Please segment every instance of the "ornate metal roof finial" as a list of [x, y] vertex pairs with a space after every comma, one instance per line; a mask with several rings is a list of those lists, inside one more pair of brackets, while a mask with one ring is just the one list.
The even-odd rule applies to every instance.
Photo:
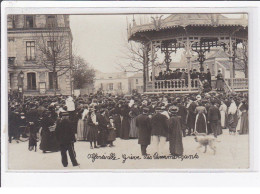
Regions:
[[219, 14], [212, 14], [211, 16], [211, 20], [212, 24], [214, 27], [218, 26], [219, 22]]
[[161, 23], [162, 25], [161, 19], [163, 16], [162, 14], [160, 17], [156, 16], [156, 18], [152, 17], [151, 18], [153, 19], [154, 25], [156, 30], [159, 30], [161, 27]]

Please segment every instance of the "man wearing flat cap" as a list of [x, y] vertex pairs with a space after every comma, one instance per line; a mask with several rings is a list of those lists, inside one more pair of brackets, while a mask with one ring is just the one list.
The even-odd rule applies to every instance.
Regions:
[[151, 139], [151, 122], [149, 116], [148, 118], [149, 108], [145, 107], [143, 109], [143, 113], [137, 116], [136, 119], [136, 126], [138, 129], [138, 144], [142, 145], [141, 146], [141, 152], [143, 156], [146, 155], [147, 155], [146, 150], [148, 145], [150, 145]]

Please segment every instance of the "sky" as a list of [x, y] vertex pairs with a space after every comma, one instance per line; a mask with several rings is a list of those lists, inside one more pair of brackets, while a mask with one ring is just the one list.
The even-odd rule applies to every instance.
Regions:
[[[70, 26], [72, 31], [73, 39], [73, 52], [78, 55], [85, 59], [93, 68], [103, 72], [118, 72], [122, 70], [118, 64], [128, 63], [123, 57], [125, 49], [125, 44], [127, 44], [127, 19], [130, 23], [133, 17], [132, 15], [70, 15]], [[150, 22], [151, 15], [135, 15], [135, 18], [138, 25], [140, 22], [145, 23]], [[178, 51], [176, 55], [172, 54], [173, 61], [180, 60], [181, 53]], [[231, 18], [235, 18], [240, 17], [240, 14], [223, 14]], [[167, 17], [165, 15], [163, 18]]]

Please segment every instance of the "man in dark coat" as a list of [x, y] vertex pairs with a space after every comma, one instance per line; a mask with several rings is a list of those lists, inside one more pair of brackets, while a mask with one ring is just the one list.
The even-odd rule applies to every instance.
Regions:
[[209, 108], [208, 117], [208, 121], [210, 124], [212, 131], [214, 135], [214, 137], [217, 137], [218, 131], [218, 123], [221, 118], [220, 112], [218, 107], [217, 106], [217, 102], [213, 101], [212, 104], [213, 105]]
[[39, 113], [37, 109], [35, 104], [34, 103], [30, 103], [30, 110], [28, 111], [26, 115], [26, 119], [29, 125], [29, 131], [34, 131], [38, 132], [39, 126]]
[[18, 134], [19, 120], [19, 112], [15, 111], [15, 108], [13, 107], [12, 106], [10, 110], [9, 108], [8, 117], [8, 131], [9, 139], [9, 143], [11, 143], [13, 138], [16, 139], [16, 142], [19, 143], [18, 138], [18, 136], [19, 132]]
[[162, 152], [165, 146], [166, 141], [168, 134], [168, 119], [166, 115], [161, 114], [161, 107], [157, 107], [156, 109], [156, 113], [152, 116], [151, 121], [152, 129], [151, 133], [152, 139], [152, 143], [155, 149], [155, 153], [162, 154]]
[[136, 127], [137, 127], [139, 132], [138, 137], [138, 144], [142, 145], [141, 146], [141, 151], [142, 155], [147, 155], [146, 150], [148, 145], [150, 145], [151, 137], [151, 122], [149, 116], [148, 118], [149, 109], [147, 108], [143, 108], [143, 113], [137, 116], [136, 121]]
[[73, 125], [71, 121], [69, 120], [69, 116], [68, 112], [62, 112], [61, 114], [61, 118], [62, 117], [60, 121], [57, 125], [56, 130], [56, 137], [60, 145], [61, 155], [62, 159], [62, 163], [64, 167], [67, 167], [68, 163], [67, 154], [67, 150], [69, 153], [69, 155], [73, 166], [79, 166], [79, 165], [76, 159], [76, 154], [74, 149], [75, 135], [73, 129]]

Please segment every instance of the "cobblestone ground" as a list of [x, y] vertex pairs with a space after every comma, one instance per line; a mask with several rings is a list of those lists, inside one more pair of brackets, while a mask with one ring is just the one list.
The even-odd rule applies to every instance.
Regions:
[[[73, 167], [70, 162], [68, 167], [64, 168], [61, 163], [61, 157], [59, 152], [49, 153], [43, 153], [38, 148], [37, 152], [32, 151], [28, 151], [28, 142], [22, 142], [18, 143], [14, 142], [8, 144], [9, 148], [9, 155], [8, 168], [11, 170], [70, 170], [105, 169], [219, 169], [244, 169], [249, 168], [249, 150], [248, 135], [229, 135], [227, 130], [222, 130], [225, 132], [220, 136], [218, 138], [218, 142], [216, 143], [217, 149], [216, 155], [214, 155], [212, 150], [208, 149], [207, 153], [203, 153], [203, 148], [197, 150], [198, 144], [194, 140], [193, 136], [183, 137], [184, 155], [197, 155], [194, 159], [145, 159], [140, 155], [140, 146], [137, 142], [137, 139], [127, 140], [122, 140], [118, 138], [114, 143], [115, 146], [111, 148], [109, 147], [94, 149], [90, 149], [89, 142], [75, 142], [75, 150], [77, 155], [77, 159], [80, 164], [80, 167]], [[91, 158], [88, 158], [89, 154], [94, 154], [101, 156], [103, 155], [108, 156], [113, 152], [118, 160], [96, 159], [93, 163]], [[124, 162], [122, 155], [139, 157], [139, 159], [128, 159]], [[169, 154], [169, 144], [167, 143], [165, 147], [165, 155]], [[147, 150], [148, 154], [151, 153], [151, 146], [149, 146]]]

